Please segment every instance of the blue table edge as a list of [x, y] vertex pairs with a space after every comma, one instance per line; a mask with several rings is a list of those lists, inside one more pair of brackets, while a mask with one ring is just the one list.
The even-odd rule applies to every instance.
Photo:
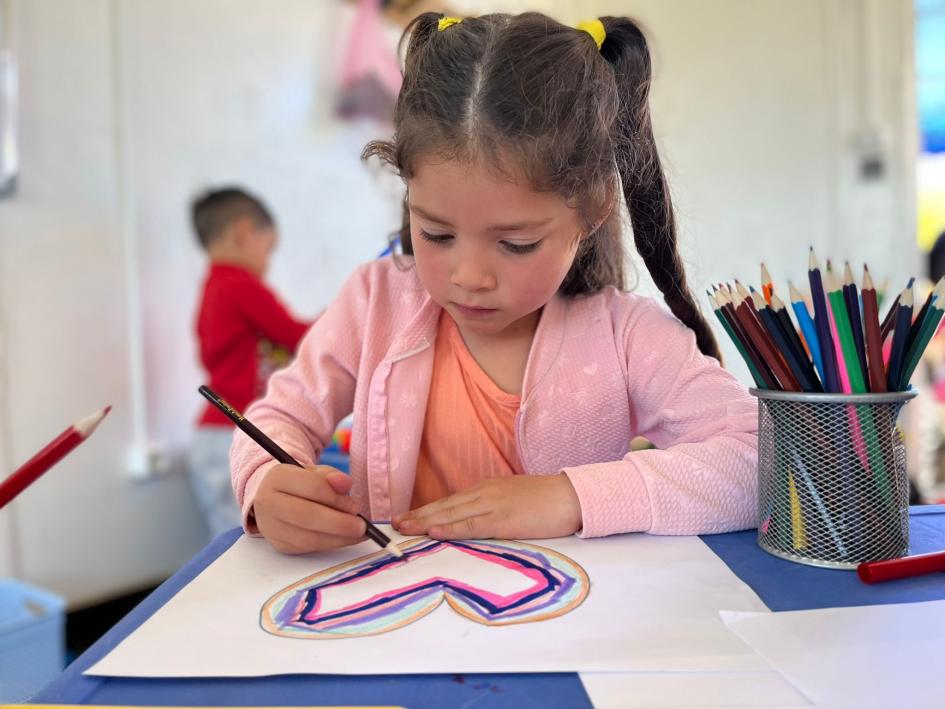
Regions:
[[[398, 694], [393, 689], [406, 678], [417, 689], [432, 683], [448, 693], [457, 693], [460, 689], [493, 692], [498, 700], [497, 688], [518, 684], [522, 692], [531, 693], [537, 680], [544, 690], [553, 690], [555, 698], [574, 702], [572, 706], [591, 706], [577, 673], [461, 675], [360, 676], [314, 675], [286, 675], [244, 678], [114, 678], [87, 676], [82, 673], [105, 656], [160, 608], [178, 591], [194, 579], [242, 535], [242, 529], [236, 528], [220, 535], [155, 590], [63, 671], [59, 677], [29, 701], [35, 703], [83, 703], [106, 684], [115, 680], [147, 693], [150, 688], [162, 695], [161, 684], [169, 687], [184, 683], [222, 684], [239, 688], [245, 697], [247, 687], [277, 680], [284, 684], [291, 677], [301, 686], [307, 679], [328, 687], [330, 683], [347, 685], [344, 696], [355, 699], [353, 689], [356, 685], [377, 684], [381, 694], [369, 691], [368, 703], [399, 703], [377, 699]], [[935, 575], [870, 586], [860, 583], [853, 572], [804, 566], [765, 554], [755, 543], [756, 530], [699, 536], [743, 581], [755, 590], [772, 611], [945, 599], [945, 584]], [[910, 508], [910, 553], [923, 553], [945, 547], [945, 531], [934, 523], [924, 524], [926, 516], [945, 515], [945, 505], [929, 505]], [[797, 593], [797, 589], [823, 588], [827, 579], [830, 592], [817, 598], [817, 604]], [[304, 704], [322, 702], [306, 694]], [[193, 704], [195, 698], [189, 694], [184, 704]], [[777, 583], [770, 584], [772, 575], [779, 577]], [[107, 703], [123, 703], [109, 698]], [[270, 700], [260, 704], [273, 705]]]

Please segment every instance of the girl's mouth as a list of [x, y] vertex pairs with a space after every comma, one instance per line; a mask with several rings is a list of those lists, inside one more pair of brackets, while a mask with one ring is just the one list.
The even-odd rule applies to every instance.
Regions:
[[490, 308], [486, 308], [474, 306], [468, 306], [453, 302], [453, 305], [463, 316], [473, 318], [480, 318], [494, 313], [498, 309]]

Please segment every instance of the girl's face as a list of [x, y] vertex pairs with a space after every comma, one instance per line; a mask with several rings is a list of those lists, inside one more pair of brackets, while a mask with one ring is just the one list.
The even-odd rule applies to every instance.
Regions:
[[541, 307], [553, 297], [572, 264], [582, 232], [577, 212], [555, 193], [534, 191], [524, 180], [511, 181], [479, 166], [456, 162], [421, 160], [408, 184], [411, 237], [418, 275], [432, 299], [448, 311], [463, 333], [491, 336], [513, 335], [535, 331]]

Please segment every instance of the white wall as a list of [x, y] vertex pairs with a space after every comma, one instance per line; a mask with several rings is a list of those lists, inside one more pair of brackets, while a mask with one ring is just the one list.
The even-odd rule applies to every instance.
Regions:
[[[73, 606], [141, 586], [171, 572], [198, 549], [201, 531], [185, 482], [178, 473], [142, 483], [132, 480], [125, 469], [128, 451], [148, 439], [175, 455], [184, 448], [199, 402], [194, 391], [201, 379], [190, 329], [203, 263], [187, 224], [186, 204], [194, 191], [218, 182], [242, 182], [271, 202], [283, 234], [270, 279], [298, 313], [309, 315], [325, 304], [354, 265], [377, 254], [397, 220], [396, 189], [370, 175], [356, 157], [377, 127], [340, 125], [330, 118], [336, 66], [351, 10], [347, 4], [301, 0], [13, 0], [13, 40], [22, 66], [22, 172], [18, 194], [0, 203], [0, 458], [6, 469], [26, 458], [67, 423], [110, 401], [116, 408], [92, 439], [0, 514], [0, 574], [12, 573], [66, 594]], [[545, 8], [568, 22], [594, 15], [632, 13], [650, 30], [655, 57], [654, 121], [674, 190], [691, 284], [700, 293], [710, 282], [736, 277], [755, 284], [759, 260], [765, 259], [778, 282], [804, 279], [808, 243], [824, 256], [869, 258], [875, 272], [901, 282], [915, 270], [913, 215], [914, 107], [911, 100], [911, 13], [909, 0], [685, 1], [639, 0], [635, 2], [476, 2], [471, 10]], [[856, 136], [873, 132], [887, 168], [883, 179], [865, 183], [857, 177]], [[745, 371], [727, 342], [728, 363], [744, 378]]]
[[[735, 278], [757, 285], [760, 261], [765, 260], [777, 284], [786, 290], [786, 279], [806, 284], [807, 247], [813, 244], [821, 259], [852, 260], [859, 271], [865, 259], [876, 277], [889, 276], [901, 289], [909, 275], [916, 275], [914, 167], [916, 148], [911, 0], [714, 0], [710, 2], [641, 0], [601, 0], [558, 2], [479, 0], [457, 4], [468, 12], [517, 11], [555, 6], [557, 18], [572, 23], [595, 16], [630, 15], [647, 30], [654, 59], [653, 121], [672, 188], [679, 223], [680, 241], [690, 283], [704, 305], [708, 284]], [[858, 178], [859, 144], [875, 134], [886, 169], [884, 178], [869, 182]], [[748, 373], [726, 335], [716, 327], [727, 365], [748, 383]], [[641, 291], [656, 292], [640, 261]]]
[[299, 315], [312, 316], [327, 304], [355, 265], [376, 256], [386, 245], [386, 235], [398, 222], [396, 202], [379, 199], [381, 185], [358, 160], [364, 144], [381, 133], [377, 126], [340, 124], [332, 116], [337, 66], [350, 13], [332, 3], [205, 0], [199, 3], [182, 0], [150, 0], [120, 3], [119, 27], [124, 111], [128, 118], [129, 173], [133, 178], [134, 230], [139, 248], [145, 351], [148, 434], [161, 446], [177, 452], [186, 444], [191, 422], [204, 401], [195, 392], [203, 378], [198, 366], [191, 321], [205, 264], [189, 227], [188, 203], [194, 193], [211, 185], [239, 182], [263, 197], [271, 206], [280, 226], [281, 241], [269, 279]]
[[[195, 191], [220, 181], [243, 182], [269, 200], [283, 230], [272, 279], [299, 313], [312, 314], [326, 303], [354, 265], [373, 256], [384, 246], [385, 232], [396, 222], [390, 204], [375, 199], [380, 187], [359, 164], [357, 154], [374, 129], [331, 125], [327, 98], [333, 49], [340, 43], [334, 5], [303, 2], [133, 2], [27, 0], [12, 3], [13, 41], [22, 68], [21, 186], [14, 198], [0, 202], [0, 312], [5, 333], [0, 360], [8, 385], [2, 401], [7, 433], [0, 425], [0, 451], [7, 469], [21, 462], [72, 421], [110, 402], [115, 408], [96, 434], [0, 514], [0, 570], [64, 593], [74, 607], [154, 582], [172, 572], [202, 546], [202, 531], [184, 478], [178, 473], [140, 483], [129, 477], [126, 461], [141, 421], [148, 438], [176, 454], [184, 448], [199, 403], [195, 388], [201, 381], [190, 331], [196, 294], [204, 265], [187, 223], [187, 201]], [[135, 369], [143, 373], [144, 393], [135, 390]], [[144, 336], [140, 356], [135, 355], [136, 331]]]
[[94, 437], [12, 503], [16, 523], [13, 573], [66, 594], [74, 603], [94, 598], [113, 588], [136, 587], [160, 577], [178, 566], [195, 549], [193, 512], [182, 516], [176, 510], [190, 508], [179, 479], [155, 486], [133, 486], [124, 473], [122, 459], [129, 437], [128, 333], [122, 242], [117, 227], [114, 137], [107, 4], [24, 2], [13, 5], [13, 42], [22, 68], [21, 153], [23, 168], [17, 195], [0, 203], [0, 288], [5, 339], [5, 462], [21, 463], [68, 424], [110, 402], [116, 408]]

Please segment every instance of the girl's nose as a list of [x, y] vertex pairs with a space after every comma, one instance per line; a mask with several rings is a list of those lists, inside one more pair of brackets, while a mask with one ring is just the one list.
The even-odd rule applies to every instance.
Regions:
[[458, 259], [451, 272], [451, 284], [463, 290], [472, 292], [495, 289], [496, 285], [496, 279], [488, 265], [479, 259], [467, 256]]

